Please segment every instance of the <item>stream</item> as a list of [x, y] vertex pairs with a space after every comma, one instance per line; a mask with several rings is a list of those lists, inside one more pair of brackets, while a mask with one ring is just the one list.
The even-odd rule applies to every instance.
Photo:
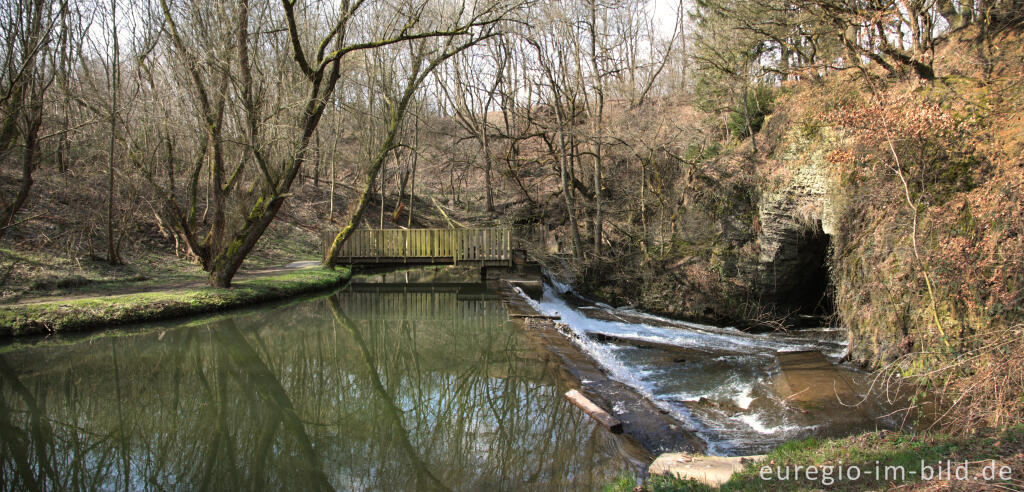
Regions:
[[[0, 483], [7, 489], [166, 490], [170, 489], [421, 490], [596, 490], [625, 470], [643, 474], [651, 457], [627, 437], [610, 433], [566, 400], [563, 392], [575, 386], [559, 358], [509, 319], [501, 297], [465, 275], [431, 270], [359, 276], [339, 291], [218, 315], [41, 339], [18, 339], [0, 343]], [[841, 332], [828, 329], [805, 331], [798, 335], [751, 335], [737, 330], [680, 322], [585, 302], [547, 286], [535, 308], [560, 317], [579, 337], [583, 350], [598, 361], [611, 377], [637, 389], [707, 442], [711, 454], [761, 453], [789, 439], [856, 430], [838, 420], [802, 414], [772, 390], [778, 354], [794, 350], [820, 350], [835, 360], [846, 351]]]
[[894, 427], [898, 424], [896, 415], [884, 416], [892, 411], [875, 397], [864, 399], [872, 380], [867, 375], [841, 366], [825, 368], [851, 383], [857, 395], [839, 403], [832, 387], [816, 388], [824, 401], [836, 403], [809, 409], [796, 404], [779, 391], [780, 355], [788, 353], [821, 352], [829, 362], [837, 362], [848, 352], [845, 331], [840, 328], [821, 327], [782, 333], [753, 334], [736, 329], [672, 320], [628, 309], [617, 309], [577, 297], [568, 286], [544, 283], [542, 298], [531, 302], [540, 313], [559, 317], [576, 335], [577, 344], [606, 370], [611, 377], [632, 387], [684, 424], [708, 445], [708, 454], [732, 456], [765, 453], [787, 441], [818, 436], [838, 436], [879, 427]]
[[610, 434], [565, 399], [564, 370], [509, 320], [500, 298], [477, 284], [435, 276], [422, 283], [394, 283], [404, 279], [379, 275], [358, 278], [338, 292], [222, 315], [40, 340], [14, 340], [0, 348], [0, 489], [59, 490], [596, 490], [626, 469], [641, 472], [646, 465], [641, 451], [620, 436]]

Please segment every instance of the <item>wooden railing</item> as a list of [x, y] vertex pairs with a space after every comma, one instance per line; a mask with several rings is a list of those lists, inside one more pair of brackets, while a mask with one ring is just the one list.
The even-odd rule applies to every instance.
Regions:
[[377, 230], [361, 229], [354, 231], [341, 248], [336, 258], [339, 263], [426, 261], [436, 263], [446, 263], [494, 261], [511, 261], [511, 231], [503, 228], [481, 228], [479, 229], [389, 229]]

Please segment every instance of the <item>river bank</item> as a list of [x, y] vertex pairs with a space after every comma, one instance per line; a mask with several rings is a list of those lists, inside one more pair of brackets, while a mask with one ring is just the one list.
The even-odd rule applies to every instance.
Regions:
[[199, 285], [184, 286], [175, 288], [113, 295], [71, 296], [43, 302], [25, 302], [0, 307], [0, 337], [43, 334], [83, 330], [141, 322], [162, 320], [191, 315], [210, 313], [294, 296], [339, 286], [351, 276], [351, 270], [342, 267], [331, 272], [314, 266], [290, 271], [279, 270], [262, 275], [253, 275], [240, 278], [231, 289], [220, 289]]
[[719, 490], [728, 491], [749, 491], [772, 490], [781, 491], [828, 490], [886, 490], [896, 488], [904, 490], [1020, 490], [1024, 483], [1021, 472], [1024, 467], [1024, 426], [1013, 426], [1001, 430], [983, 429], [969, 436], [957, 437], [933, 432], [913, 433], [874, 431], [836, 439], [810, 439], [790, 442], [765, 455], [764, 459], [749, 463], [717, 489], [693, 480], [683, 480], [669, 476], [652, 476], [644, 480], [628, 472], [604, 487], [605, 492], [650, 491], [670, 492]]

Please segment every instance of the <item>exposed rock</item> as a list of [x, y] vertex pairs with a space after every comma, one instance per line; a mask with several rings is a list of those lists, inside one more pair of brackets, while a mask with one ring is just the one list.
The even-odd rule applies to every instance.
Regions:
[[[560, 366], [570, 377], [568, 386], [578, 386], [581, 393], [599, 407], [604, 409], [621, 422], [622, 433], [652, 455], [668, 451], [681, 451], [702, 452], [706, 450], [706, 444], [688, 429], [684, 427], [682, 422], [665, 413], [652, 402], [625, 384], [609, 378], [594, 360], [586, 354], [573, 342], [577, 335], [565, 325], [545, 318], [533, 316], [520, 318], [525, 328], [525, 334], [544, 347], [545, 351], [561, 362]], [[523, 301], [506, 282], [501, 289], [502, 294], [510, 303]], [[531, 311], [536, 315], [540, 315], [523, 302], [524, 313]]]
[[683, 480], [694, 479], [713, 487], [717, 487], [729, 480], [732, 475], [741, 470], [749, 463], [763, 459], [763, 455], [732, 457], [706, 456], [697, 454], [681, 453], [666, 453], [661, 455], [650, 465], [648, 470], [651, 475], [670, 475]]
[[746, 409], [742, 408], [730, 401], [725, 401], [711, 400], [705, 397], [701, 397], [697, 400], [696, 405], [713, 408], [730, 415], [736, 415], [744, 412]]
[[829, 236], [836, 230], [835, 218], [824, 153], [824, 146], [820, 145], [810, 152], [805, 149], [810, 143], [795, 133], [787, 136], [788, 145], [778, 158], [783, 162], [801, 159], [802, 163], [790, 163], [784, 167], [793, 170], [793, 174], [774, 190], [763, 193], [759, 205], [759, 219], [761, 230], [759, 236], [759, 290], [762, 298], [781, 307], [808, 311], [813, 310], [821, 300], [823, 291], [828, 284], [828, 273], [827, 269]]

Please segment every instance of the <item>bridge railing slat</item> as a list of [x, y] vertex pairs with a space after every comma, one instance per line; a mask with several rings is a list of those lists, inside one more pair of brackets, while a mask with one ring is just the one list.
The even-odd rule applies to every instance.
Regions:
[[[479, 228], [471, 229], [357, 229], [342, 246], [338, 258], [351, 261], [390, 258], [416, 259], [435, 258], [456, 262], [461, 261], [499, 261], [511, 259], [511, 230], [504, 228]], [[326, 249], [333, 237], [325, 233], [324, 238]]]

